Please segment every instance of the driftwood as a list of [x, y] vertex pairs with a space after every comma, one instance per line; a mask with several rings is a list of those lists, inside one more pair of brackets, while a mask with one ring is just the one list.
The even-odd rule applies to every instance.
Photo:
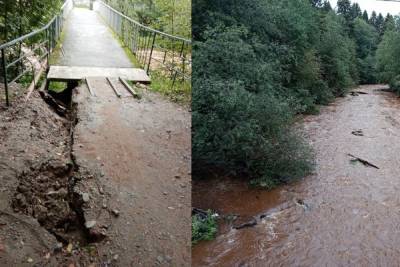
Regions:
[[29, 99], [31, 95], [35, 88], [35, 87], [39, 81], [39, 80], [46, 68], [47, 64], [47, 58], [43, 65], [41, 65], [41, 67], [37, 74], [34, 76], [33, 80], [27, 90], [28, 93], [27, 94], [25, 98], [25, 102], [27, 102]]
[[364, 166], [371, 167], [378, 169], [380, 168], [375, 165], [365, 160], [355, 156], [351, 154], [346, 154], [354, 159], [351, 160], [353, 161], [357, 161], [363, 164]]
[[364, 95], [368, 94], [368, 93], [361, 91], [353, 91], [349, 93], [351, 94], [349, 95], [355, 96], [359, 96], [357, 95], [364, 94]]
[[208, 214], [208, 212], [204, 210], [197, 208], [192, 208], [192, 215], [197, 215], [202, 219], [203, 219], [207, 218]]
[[356, 136], [364, 136], [363, 131], [361, 130], [354, 130], [356, 131], [352, 131], [351, 133]]
[[239, 225], [235, 226], [232, 227], [235, 229], [241, 229], [251, 227], [253, 227], [257, 225], [257, 221], [254, 217], [253, 219], [249, 221]]

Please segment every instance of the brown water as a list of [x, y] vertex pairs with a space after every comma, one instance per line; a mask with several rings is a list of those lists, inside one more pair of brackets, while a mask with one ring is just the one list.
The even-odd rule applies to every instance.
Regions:
[[[192, 248], [192, 266], [400, 266], [400, 101], [394, 94], [382, 91], [383, 86], [369, 85], [356, 89], [368, 93], [339, 99], [329, 106], [323, 107], [319, 115], [305, 117], [301, 127], [316, 153], [317, 168], [313, 175], [293, 184], [281, 187], [270, 192], [247, 188], [246, 182], [227, 180], [193, 182], [193, 206], [206, 209], [211, 208], [222, 214], [240, 214], [237, 224], [257, 216], [258, 224], [254, 227], [236, 230], [231, 227], [232, 223], [221, 223], [219, 235], [214, 241], [202, 242]], [[379, 169], [367, 167], [359, 163], [355, 164], [351, 163], [348, 153], [355, 155], [377, 165]], [[364, 136], [355, 136], [350, 132], [362, 129]], [[303, 200], [307, 207], [298, 204], [296, 200]], [[260, 214], [267, 214], [264, 218], [260, 219]]]

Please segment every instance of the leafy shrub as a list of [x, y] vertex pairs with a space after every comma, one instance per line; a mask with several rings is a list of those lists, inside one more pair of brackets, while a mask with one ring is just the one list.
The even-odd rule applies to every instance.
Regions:
[[[217, 28], [207, 33], [210, 37], [204, 42], [195, 45], [198, 52], [193, 55], [196, 65], [194, 69], [193, 86], [197, 89], [193, 91], [193, 143], [192, 148], [194, 173], [205, 173], [210, 169], [221, 169], [232, 175], [245, 175], [251, 178], [261, 178], [263, 182], [270, 180], [276, 182], [301, 177], [312, 169], [312, 159], [310, 151], [293, 132], [291, 125], [295, 112], [292, 107], [296, 105], [296, 100], [279, 96], [279, 90], [284, 90], [277, 81], [279, 77], [275, 67], [276, 63], [268, 61], [269, 57], [261, 58], [256, 55], [257, 42], [250, 44], [246, 43], [247, 31], [242, 28], [231, 27], [229, 28]], [[258, 53], [269, 54], [268, 49]], [[221, 68], [228, 65], [230, 68]]]
[[390, 84], [389, 83], [391, 89], [397, 93], [400, 94], [400, 75], [395, 76], [391, 81]]
[[216, 219], [213, 215], [211, 211], [208, 211], [207, 217], [203, 218], [197, 214], [192, 216], [192, 244], [196, 244], [198, 242], [202, 240], [210, 240], [214, 239], [217, 232], [217, 224]]

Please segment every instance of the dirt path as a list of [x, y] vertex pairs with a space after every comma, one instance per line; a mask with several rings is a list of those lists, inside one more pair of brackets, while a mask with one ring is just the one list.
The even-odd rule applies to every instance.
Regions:
[[[119, 213], [118, 218], [112, 218], [111, 226], [106, 231], [110, 243], [101, 253], [111, 253], [119, 255], [119, 266], [186, 266], [190, 260], [190, 196], [191, 192], [190, 175], [190, 112], [153, 94], [143, 91], [144, 95], [140, 101], [128, 95], [120, 99], [116, 97], [112, 89], [104, 82], [104, 78], [90, 80], [97, 97], [90, 96], [85, 86], [76, 89], [79, 122], [75, 128], [73, 152], [78, 165], [90, 163], [91, 167], [101, 169], [103, 173], [99, 182], [103, 185], [110, 196], [108, 208]], [[119, 84], [118, 90], [126, 95], [126, 90]], [[109, 218], [95, 218], [101, 224]]]
[[[397, 266], [400, 253], [399, 247], [400, 183], [400, 153], [400, 101], [396, 95], [381, 90], [382, 85], [361, 86], [357, 91], [368, 93], [352, 95], [339, 99], [327, 107], [323, 107], [320, 115], [305, 117], [302, 128], [316, 152], [317, 168], [315, 174], [296, 183], [268, 192], [246, 188], [245, 182], [224, 180], [220, 182], [195, 182], [193, 201], [198, 208], [213, 208], [223, 214], [240, 214], [237, 224], [255, 217], [258, 223], [255, 227], [235, 231], [228, 222], [222, 225], [221, 233], [215, 241], [201, 243], [192, 250], [193, 266]], [[359, 162], [352, 162], [348, 153], [366, 160], [379, 167], [379, 169], [363, 165]], [[212, 186], [215, 191], [204, 196], [205, 189]]]

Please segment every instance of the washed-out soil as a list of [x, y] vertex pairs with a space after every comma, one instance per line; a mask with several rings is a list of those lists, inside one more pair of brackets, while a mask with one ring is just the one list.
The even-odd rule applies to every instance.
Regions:
[[[112, 264], [110, 259], [102, 259], [93, 253], [97, 245], [96, 241], [102, 240], [106, 235], [106, 231], [103, 226], [95, 225], [90, 221], [86, 221], [84, 215], [85, 208], [102, 209], [93, 202], [97, 199], [106, 202], [106, 193], [100, 194], [97, 189], [92, 189], [94, 179], [98, 175], [85, 167], [76, 165], [71, 152], [73, 141], [73, 132], [76, 122], [76, 115], [72, 105], [66, 107], [68, 111], [62, 116], [58, 115], [41, 97], [38, 92], [34, 92], [30, 99], [26, 103], [23, 94], [14, 94], [11, 107], [7, 107], [1, 102], [0, 114], [0, 266], [87, 266], [93, 263], [101, 263]], [[15, 84], [10, 88], [15, 91], [22, 90]], [[91, 200], [87, 200], [90, 191]]]
[[[11, 106], [6, 108], [4, 99], [0, 99], [0, 266], [190, 266], [190, 113], [185, 107], [181, 107], [143, 89], [142, 99], [135, 99], [127, 93], [118, 99], [103, 79], [92, 80], [97, 96], [91, 96], [84, 84], [74, 88], [70, 87], [61, 94], [48, 93], [45, 97], [35, 90], [29, 100], [25, 101], [24, 91], [15, 84], [11, 86], [12, 96]], [[63, 108], [55, 108], [59, 104]]]

